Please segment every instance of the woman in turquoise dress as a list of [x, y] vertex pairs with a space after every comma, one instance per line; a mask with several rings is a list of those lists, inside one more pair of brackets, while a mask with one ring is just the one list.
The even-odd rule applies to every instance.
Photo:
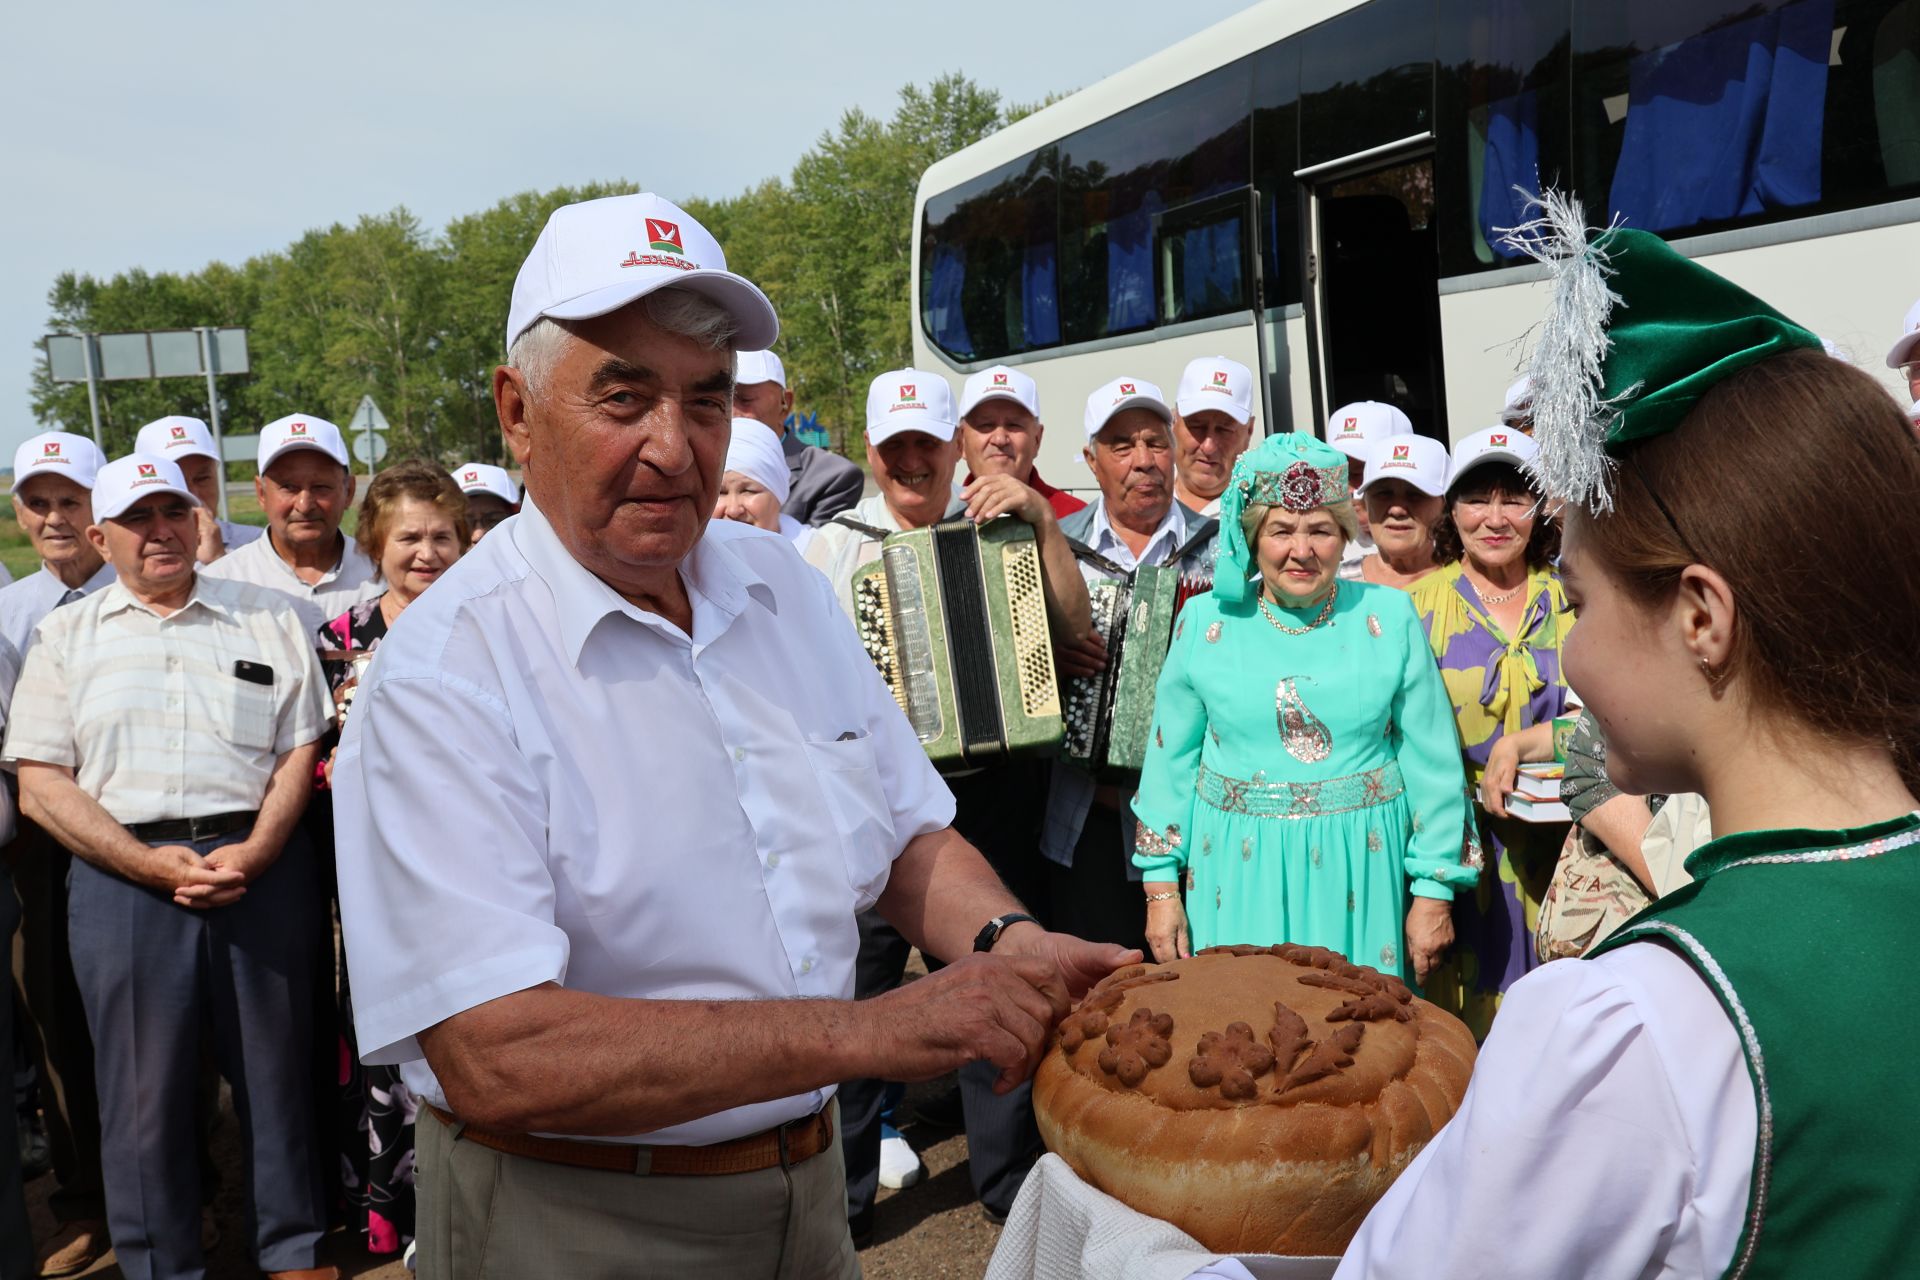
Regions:
[[1409, 596], [1391, 587], [1335, 579], [1343, 548], [1355, 529], [1344, 455], [1307, 435], [1273, 436], [1239, 459], [1222, 503], [1220, 566], [1212, 592], [1186, 604], [1157, 687], [1153, 731], [1133, 809], [1140, 824], [1134, 861], [1144, 871], [1149, 941], [1161, 962], [1209, 945], [1290, 942], [1327, 947], [1387, 973], [1423, 980], [1451, 940], [1449, 902], [1478, 877], [1461, 859], [1467, 822], [1465, 780], [1449, 701]]

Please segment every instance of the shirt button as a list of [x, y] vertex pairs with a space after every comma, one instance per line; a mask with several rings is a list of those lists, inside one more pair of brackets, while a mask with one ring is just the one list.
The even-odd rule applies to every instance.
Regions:
[[774, 869], [778, 867], [780, 862], [780, 856], [776, 853], [770, 853], [766, 860], [766, 866], [770, 869]]
[[813, 960], [810, 958], [803, 960], [800, 971], [804, 975], [810, 973], [813, 967]]
[[733, 754], [736, 762], [744, 762], [746, 758], [746, 751], [742, 748], [736, 748]]

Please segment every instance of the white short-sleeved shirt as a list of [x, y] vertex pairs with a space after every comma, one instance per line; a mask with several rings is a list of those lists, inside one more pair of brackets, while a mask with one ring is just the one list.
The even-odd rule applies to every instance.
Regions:
[[228, 554], [240, 548], [260, 540], [267, 530], [261, 526], [218, 519], [216, 523], [221, 533], [223, 544]]
[[77, 601], [116, 582], [115, 572], [111, 566], [103, 564], [80, 588], [68, 588], [63, 581], [43, 565], [38, 571], [0, 589], [0, 637], [14, 652], [17, 662], [23, 659], [33, 632], [38, 623], [72, 595]]
[[277, 591], [296, 602], [309, 637], [357, 603], [380, 595], [385, 589], [372, 562], [351, 536], [342, 533], [343, 549], [338, 563], [315, 583], [305, 583], [275, 549], [272, 536], [261, 536], [229, 552], [199, 570], [203, 576], [242, 581]]
[[201, 817], [258, 808], [278, 755], [322, 738], [331, 723], [331, 703], [318, 658], [297, 614], [281, 595], [250, 584], [213, 580], [200, 573], [185, 606], [164, 618], [153, 612], [118, 582], [43, 619], [27, 651], [11, 708], [0, 763], [14, 769], [23, 760], [73, 767], [78, 785], [121, 824]]
[[[895, 857], [912, 838], [951, 825], [954, 804], [820, 576], [778, 535], [736, 522], [712, 521], [680, 570], [692, 603], [692, 636], [629, 603], [577, 563], [532, 503], [492, 532], [403, 614], [385, 639], [353, 706], [333, 773], [339, 887], [360, 1047], [368, 1063], [398, 1063], [414, 1092], [439, 1104], [445, 1097], [421, 1055], [417, 1033], [476, 1005], [544, 983], [630, 999], [850, 998], [858, 940], [854, 916], [883, 892]], [[820, 1109], [831, 1088], [715, 1114], [646, 1135], [649, 1144], [706, 1144], [744, 1136]]]

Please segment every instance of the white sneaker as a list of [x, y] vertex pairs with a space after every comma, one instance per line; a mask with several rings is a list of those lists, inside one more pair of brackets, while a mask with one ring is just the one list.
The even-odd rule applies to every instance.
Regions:
[[881, 1186], [897, 1190], [915, 1185], [924, 1178], [926, 1171], [925, 1165], [904, 1137], [886, 1137], [880, 1145], [879, 1181]]

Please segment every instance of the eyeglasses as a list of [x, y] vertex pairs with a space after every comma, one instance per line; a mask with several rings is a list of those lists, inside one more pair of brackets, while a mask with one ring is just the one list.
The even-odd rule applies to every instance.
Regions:
[[1497, 502], [1490, 496], [1486, 498], [1460, 498], [1455, 500], [1455, 505], [1464, 513], [1483, 519], [1496, 509], [1510, 520], [1523, 520], [1531, 517], [1539, 510], [1541, 503], [1539, 499], [1530, 497], [1509, 497], [1502, 495]]
[[479, 530], [490, 530], [510, 517], [512, 512], [490, 512], [470, 518], [470, 527]]

